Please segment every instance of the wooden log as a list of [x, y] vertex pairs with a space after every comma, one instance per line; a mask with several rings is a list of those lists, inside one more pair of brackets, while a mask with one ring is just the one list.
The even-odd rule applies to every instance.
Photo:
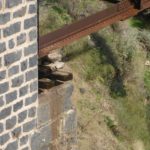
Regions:
[[55, 86], [58, 86], [64, 84], [64, 82], [59, 80], [56, 80], [55, 82]]
[[48, 66], [39, 66], [39, 77], [40, 79], [44, 78], [48, 78], [53, 80], [68, 81], [73, 79], [73, 74], [69, 72], [63, 71], [56, 71], [52, 72], [54, 71]]
[[46, 89], [39, 88], [39, 94], [44, 93], [48, 90]]
[[61, 71], [55, 71], [57, 72], [53, 72], [47, 77], [53, 80], [67, 81], [74, 79], [73, 78], [73, 74], [69, 72]]
[[45, 78], [50, 75], [53, 71], [49, 66], [44, 66], [40, 65], [39, 68], [39, 78]]
[[51, 79], [44, 78], [43, 79], [39, 79], [39, 88], [44, 89], [49, 89], [55, 86], [55, 81], [49, 80]]
[[56, 62], [63, 60], [62, 59], [62, 55], [59, 53], [50, 53], [52, 54], [48, 54], [47, 57], [48, 60], [53, 63]]
[[47, 58], [49, 57], [45, 56], [41, 58], [39, 58], [39, 65], [47, 65], [51, 63], [51, 61]]
[[59, 70], [57, 69], [62, 69], [64, 67], [65, 63], [63, 62], [54, 62], [56, 63], [52, 63], [48, 65], [45, 66], [51, 67], [49, 68], [53, 71]]

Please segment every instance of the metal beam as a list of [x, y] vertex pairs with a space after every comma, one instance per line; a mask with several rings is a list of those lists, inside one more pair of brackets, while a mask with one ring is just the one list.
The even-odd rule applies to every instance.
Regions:
[[48, 34], [43, 36], [39, 38], [39, 57], [42, 57], [46, 55], [52, 50], [56, 49], [61, 48], [66, 45], [84, 36], [88, 35], [101, 29], [120, 20], [123, 20], [135, 15], [145, 9], [149, 8], [150, 6], [150, 0], [141, 0], [142, 2], [142, 8], [140, 9], [135, 8], [135, 6], [133, 2], [129, 0], [125, 0], [116, 4], [110, 8], [108, 8], [95, 14], [85, 18], [79, 21], [69, 25], [67, 25], [64, 27]]

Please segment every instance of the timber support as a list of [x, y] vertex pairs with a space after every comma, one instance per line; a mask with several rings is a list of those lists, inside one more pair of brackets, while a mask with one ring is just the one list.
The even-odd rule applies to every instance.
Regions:
[[142, 7], [142, 0], [134, 0], [135, 8], [137, 9], [141, 9]]

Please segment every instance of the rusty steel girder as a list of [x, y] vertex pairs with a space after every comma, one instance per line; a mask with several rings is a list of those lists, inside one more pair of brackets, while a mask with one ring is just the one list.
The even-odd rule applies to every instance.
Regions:
[[135, 7], [135, 0], [124, 0], [120, 2], [111, 7], [99, 12], [95, 14], [85, 18], [79, 21], [69, 25], [67, 25], [62, 28], [50, 33], [39, 38], [39, 57], [42, 57], [48, 54], [51, 50], [55, 50], [56, 49], [61, 48], [66, 45], [84, 36], [88, 35], [101, 29], [102, 28], [106, 27], [106, 26], [114, 23], [120, 20], [123, 20], [128, 18], [132, 16], [134, 16], [145, 9], [150, 8], [150, 0], [141, 0], [140, 2], [141, 6], [140, 9]]

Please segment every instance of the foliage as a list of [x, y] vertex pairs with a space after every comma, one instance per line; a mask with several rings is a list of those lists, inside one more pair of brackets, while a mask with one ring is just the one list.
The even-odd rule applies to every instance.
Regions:
[[149, 21], [150, 14], [148, 10], [146, 10], [142, 13], [141, 13], [138, 15], [134, 17], [130, 20], [130, 24], [134, 27], [142, 29], [148, 29], [149, 31], [150, 27], [150, 19]]
[[[66, 10], [61, 7], [57, 5], [55, 5], [51, 7], [48, 7], [48, 9], [46, 13], [47, 13], [47, 16], [43, 19], [44, 16], [41, 16], [40, 25], [39, 23], [40, 29], [40, 35], [46, 34], [48, 32], [53, 31], [71, 22], [72, 19], [71, 18], [67, 13]], [[42, 9], [44, 9], [43, 7]], [[41, 13], [40, 15], [42, 15]]]
[[144, 78], [145, 84], [146, 87], [149, 95], [147, 96], [150, 96], [150, 91], [149, 93], [150, 89], [150, 71], [146, 71], [145, 74]]
[[120, 134], [118, 129], [117, 128], [117, 124], [116, 126], [114, 122], [110, 117], [106, 116], [105, 117], [105, 121], [107, 125], [113, 133], [115, 136], [119, 136], [119, 134]]
[[138, 28], [142, 28], [141, 29], [145, 27], [145, 25], [143, 21], [137, 18], [133, 18], [130, 22], [131, 26]]

